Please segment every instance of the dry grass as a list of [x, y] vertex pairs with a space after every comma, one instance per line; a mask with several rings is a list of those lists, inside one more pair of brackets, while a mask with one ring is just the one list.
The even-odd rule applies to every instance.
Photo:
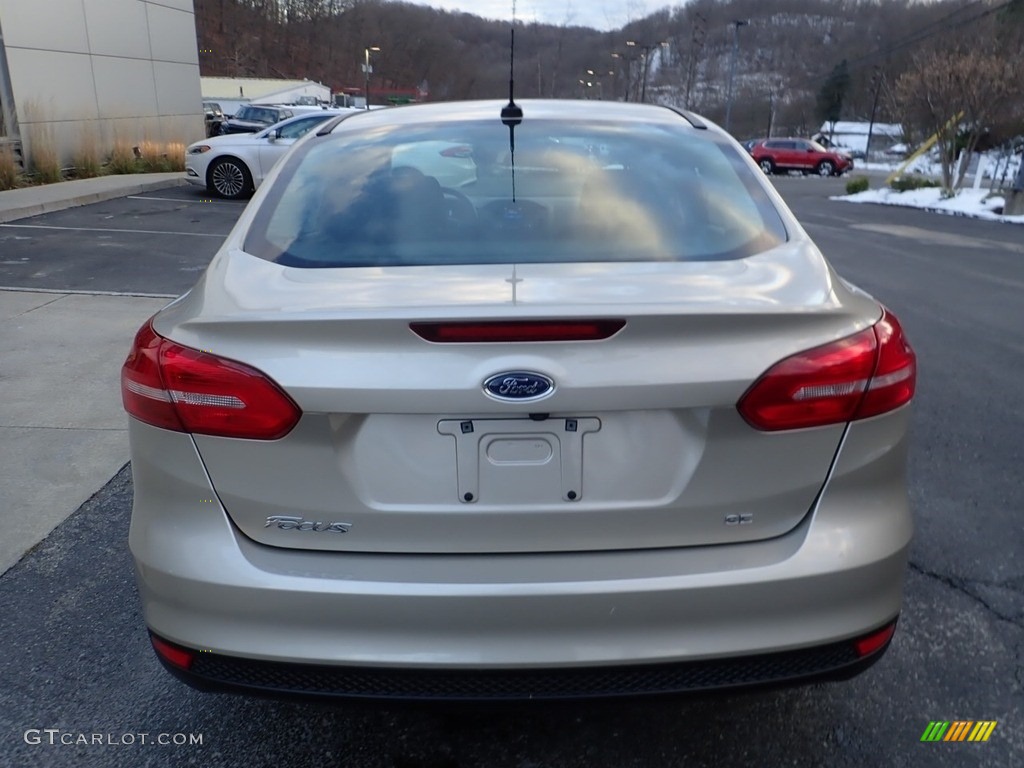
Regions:
[[44, 184], [61, 182], [63, 178], [60, 158], [55, 147], [51, 134], [47, 127], [36, 126], [32, 131], [32, 137], [30, 145], [32, 169], [38, 182]]
[[186, 145], [182, 142], [169, 142], [165, 144], [165, 153], [170, 165], [170, 171], [181, 172], [185, 172], [185, 157]]
[[91, 127], [83, 130], [79, 138], [78, 145], [74, 153], [72, 160], [77, 178], [92, 178], [100, 175], [102, 171], [100, 143], [99, 137], [95, 129]]
[[108, 171], [113, 174], [130, 174], [139, 172], [140, 169], [136, 157], [133, 146], [126, 142], [119, 139], [115, 141], [115, 144], [110, 156], [107, 166]]
[[0, 190], [7, 190], [17, 188], [23, 181], [20, 167], [16, 161], [14, 152], [9, 145], [3, 144], [0, 147]]
[[27, 137], [25, 162], [30, 165], [34, 181], [38, 183], [55, 183], [63, 180], [61, 157], [56, 147], [52, 126], [49, 121], [54, 110], [44, 108], [42, 104], [34, 100], [28, 100], [24, 106], [24, 114]]
[[26, 163], [30, 164], [31, 174], [22, 173], [10, 149], [0, 145], [0, 190], [35, 183], [47, 184], [63, 181], [65, 177], [62, 167], [62, 159], [70, 160], [74, 178], [90, 178], [106, 174], [130, 174], [154, 172], [185, 172], [185, 144], [181, 141], [151, 140], [151, 136], [161, 136], [164, 127], [157, 121], [137, 121], [133, 124], [114, 127], [113, 145], [108, 158], [104, 164], [104, 148], [110, 146], [107, 130], [102, 122], [92, 121], [82, 122], [78, 128], [77, 141], [69, 158], [62, 158], [54, 138], [53, 126], [47, 117], [53, 110], [46, 110], [38, 103], [33, 101], [26, 104], [27, 150]]
[[162, 172], [185, 171], [184, 158], [185, 146], [179, 142], [165, 142], [161, 143], [145, 139], [139, 146], [141, 157], [140, 164], [144, 172]]

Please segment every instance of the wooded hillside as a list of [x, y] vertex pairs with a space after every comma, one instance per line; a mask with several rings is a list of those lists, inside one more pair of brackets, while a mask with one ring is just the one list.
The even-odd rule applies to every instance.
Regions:
[[[694, 0], [686, 5], [666, 8], [610, 33], [587, 28], [586, 13], [570, 3], [562, 25], [516, 24], [516, 89], [518, 97], [577, 97], [657, 101], [687, 107], [722, 122], [726, 108], [726, 95], [734, 35], [737, 40], [731, 129], [736, 136], [765, 135], [770, 121], [774, 132], [807, 134], [822, 124], [816, 98], [837, 66], [845, 60], [850, 82], [842, 105], [842, 119], [867, 119], [877, 101], [876, 121], [900, 122], [893, 86], [918, 50], [948, 44], [988, 44], [997, 17], [1011, 4], [997, 0]], [[407, 3], [378, 0], [195, 0], [202, 75], [308, 78], [338, 89], [363, 87], [364, 49], [373, 46], [373, 101], [384, 101], [389, 94], [425, 87], [430, 101], [505, 96], [507, 92], [509, 24]], [[735, 19], [748, 22], [734, 30]]]

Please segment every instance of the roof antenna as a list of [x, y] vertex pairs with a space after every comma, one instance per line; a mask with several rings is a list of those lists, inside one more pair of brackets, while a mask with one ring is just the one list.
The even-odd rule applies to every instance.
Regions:
[[509, 102], [501, 111], [501, 118], [503, 123], [511, 128], [521, 122], [523, 117], [522, 109], [514, 103], [514, 34], [516, 19], [516, 2], [513, 0], [512, 7], [512, 23], [510, 31], [510, 68], [509, 91]]
[[516, 204], [515, 168], [514, 153], [515, 149], [514, 134], [515, 127], [521, 123], [523, 118], [523, 111], [514, 101], [514, 34], [516, 19], [516, 2], [513, 0], [512, 7], [512, 23], [510, 31], [510, 68], [509, 91], [509, 103], [501, 109], [501, 119], [504, 125], [508, 126], [509, 132], [511, 170], [512, 204]]

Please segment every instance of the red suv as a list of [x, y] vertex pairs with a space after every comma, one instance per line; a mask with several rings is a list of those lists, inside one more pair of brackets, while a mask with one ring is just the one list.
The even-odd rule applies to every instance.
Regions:
[[797, 170], [807, 173], [813, 172], [824, 177], [845, 173], [855, 167], [852, 158], [846, 154], [830, 150], [813, 140], [790, 138], [772, 138], [756, 142], [749, 150], [755, 161], [767, 175], [779, 171]]

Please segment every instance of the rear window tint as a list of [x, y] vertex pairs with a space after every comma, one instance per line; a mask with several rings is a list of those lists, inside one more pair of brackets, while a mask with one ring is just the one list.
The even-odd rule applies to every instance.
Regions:
[[257, 213], [244, 247], [259, 258], [295, 267], [349, 267], [487, 263], [722, 260], [747, 257], [776, 246], [786, 239], [784, 224], [745, 160], [730, 144], [686, 126], [591, 123], [584, 125], [527, 119], [515, 129], [513, 154], [508, 128], [496, 120], [430, 125], [405, 125], [365, 131], [347, 130], [308, 141], [292, 156]]

